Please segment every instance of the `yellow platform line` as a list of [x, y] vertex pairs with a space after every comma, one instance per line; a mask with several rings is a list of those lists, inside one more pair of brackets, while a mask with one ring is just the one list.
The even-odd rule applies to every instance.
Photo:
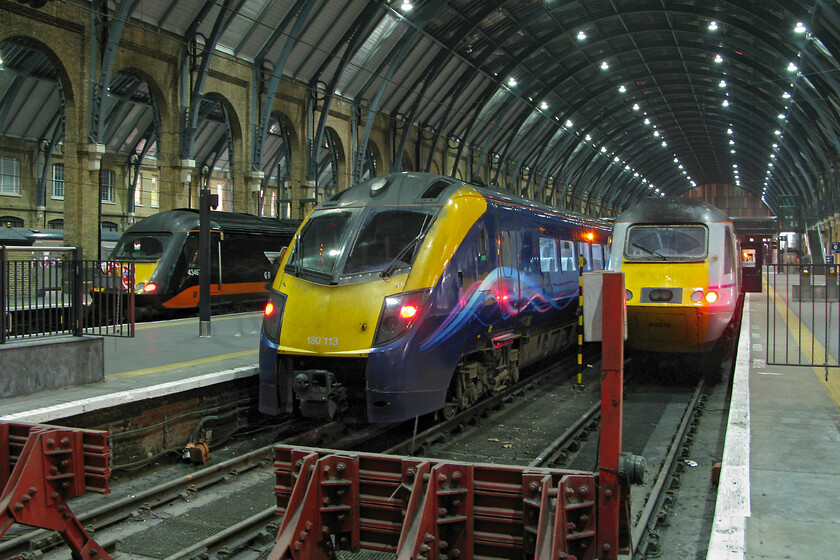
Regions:
[[[794, 314], [790, 324], [783, 310], [788, 307], [776, 291], [769, 284], [765, 279], [764, 283], [773, 299], [775, 308], [784, 322], [791, 336], [796, 342], [805, 359], [813, 364], [815, 356], [826, 357], [826, 350], [819, 340], [815, 338], [806, 325]], [[825, 367], [811, 366], [812, 370], [836, 407], [840, 410], [840, 370], [835, 370], [828, 375], [828, 382], [825, 378]], [[835, 366], [839, 363], [829, 354], [827, 360], [829, 365]], [[813, 355], [810, 348], [814, 349]], [[771, 321], [770, 316], [766, 320]]]
[[161, 366], [152, 367], [106, 375], [106, 379], [118, 379], [150, 374], [162, 372], [177, 369], [193, 367], [225, 360], [251, 356], [256, 356], [258, 353], [258, 349], [248, 350], [186, 361], [173, 363]]

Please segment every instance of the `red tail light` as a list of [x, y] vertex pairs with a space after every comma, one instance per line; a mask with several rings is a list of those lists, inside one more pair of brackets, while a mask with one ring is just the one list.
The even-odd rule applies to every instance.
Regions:
[[373, 346], [380, 346], [395, 340], [407, 332], [419, 317], [429, 292], [428, 290], [419, 290], [386, 297], [381, 311], [379, 320], [373, 341]]
[[273, 302], [269, 301], [266, 305], [264, 310], [264, 314], [266, 318], [268, 318], [272, 316], [275, 310], [275, 306], [274, 306]]

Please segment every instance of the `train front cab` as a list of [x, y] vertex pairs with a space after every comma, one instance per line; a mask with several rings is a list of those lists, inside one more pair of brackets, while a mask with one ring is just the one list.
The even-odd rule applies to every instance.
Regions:
[[629, 337], [627, 341], [627, 349], [664, 353], [709, 353], [728, 327], [738, 300], [740, 280], [735, 241], [729, 223], [713, 222], [707, 224], [617, 224], [613, 239], [623, 241], [622, 246], [613, 250], [614, 263], [611, 268], [625, 273]]

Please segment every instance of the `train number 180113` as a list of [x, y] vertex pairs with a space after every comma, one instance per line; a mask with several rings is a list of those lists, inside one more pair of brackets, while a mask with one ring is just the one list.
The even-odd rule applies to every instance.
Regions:
[[314, 336], [310, 336], [306, 338], [309, 345], [315, 345], [336, 346], [338, 345], [338, 337], [326, 337]]

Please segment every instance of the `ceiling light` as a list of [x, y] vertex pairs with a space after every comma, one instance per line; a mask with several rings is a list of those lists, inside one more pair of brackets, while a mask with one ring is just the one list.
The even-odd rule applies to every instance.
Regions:
[[543, 101], [540, 106], [542, 110], [547, 110], [549, 107], [550, 106], [546, 103], [548, 102]]
[[573, 124], [574, 123], [570, 120], [568, 120], [565, 122], [565, 126], [569, 128], [572, 128]]
[[805, 33], [807, 29], [806, 28], [802, 22], [798, 22], [794, 30], [797, 33]]
[[580, 30], [577, 35], [577, 39], [579, 40], [583, 40], [587, 37], [584, 31], [582, 30]]
[[626, 87], [623, 85], [621, 85], [618, 89], [619, 92], [622, 93], [626, 92]]
[[510, 77], [508, 81], [508, 85], [512, 87], [517, 85], [517, 82], [514, 77]]
[[620, 160], [621, 159], [617, 156], [615, 156], [613, 161], [616, 163], [618, 163]]
[[799, 69], [798, 68], [793, 62], [790, 62], [787, 68], [787, 71], [791, 72], [795, 72]]
[[777, 118], [781, 119], [785, 119], [786, 118], [784, 114], [780, 113]]
[[587, 141], [591, 141], [592, 139], [590, 134], [586, 134], [585, 139]]
[[662, 147], [667, 147], [667, 142], [663, 140], [661, 144]]
[[601, 69], [603, 70], [607, 70], [609, 67], [607, 61], [603, 61], [600, 66]]
[[634, 104], [632, 108], [633, 108], [634, 111], [636, 111], [640, 110], [640, 106], [638, 104]]
[[722, 55], [717, 54], [714, 59], [714, 62], [717, 63], [721, 63], [723, 60], [724, 59], [720, 56]]
[[791, 96], [788, 92], [784, 92], [782, 96], [784, 98], [782, 99], [787, 99], [791, 98]]
[[727, 129], [727, 134], [730, 135], [734, 134], [733, 133], [733, 130], [730, 128]]
[[781, 134], [781, 130], [775, 130], [774, 133], [775, 135], [780, 136]]
[[736, 151], [735, 149], [731, 149], [730, 152], [731, 153], [733, 154], [737, 152]]
[[679, 164], [678, 167], [678, 169], [684, 169], [684, 166], [681, 164]]
[[604, 146], [602, 146], [600, 150], [602, 153], [606, 153], [607, 152], [607, 148]]
[[719, 84], [719, 87], [724, 88], [728, 85], [727, 84], [725, 80], [721, 80]]
[[724, 107], [728, 107], [729, 106], [729, 102], [726, 98], [722, 103], [723, 108]]
[[657, 131], [654, 131], [653, 136], [655, 137], [659, 137], [660, 135], [661, 134]]
[[646, 125], [650, 125], [651, 123], [649, 118], [647, 118], [644, 120], [644, 124]]
[[716, 21], [715, 22], [714, 20], [709, 23], [708, 28], [711, 31], [716, 31], [718, 28]]
[[403, 0], [403, 2], [401, 6], [401, 10], [406, 11], [411, 11], [413, 7], [410, 0]]
[[773, 159], [777, 158], [776, 157], [776, 154], [771, 154], [770, 158], [771, 157]]

